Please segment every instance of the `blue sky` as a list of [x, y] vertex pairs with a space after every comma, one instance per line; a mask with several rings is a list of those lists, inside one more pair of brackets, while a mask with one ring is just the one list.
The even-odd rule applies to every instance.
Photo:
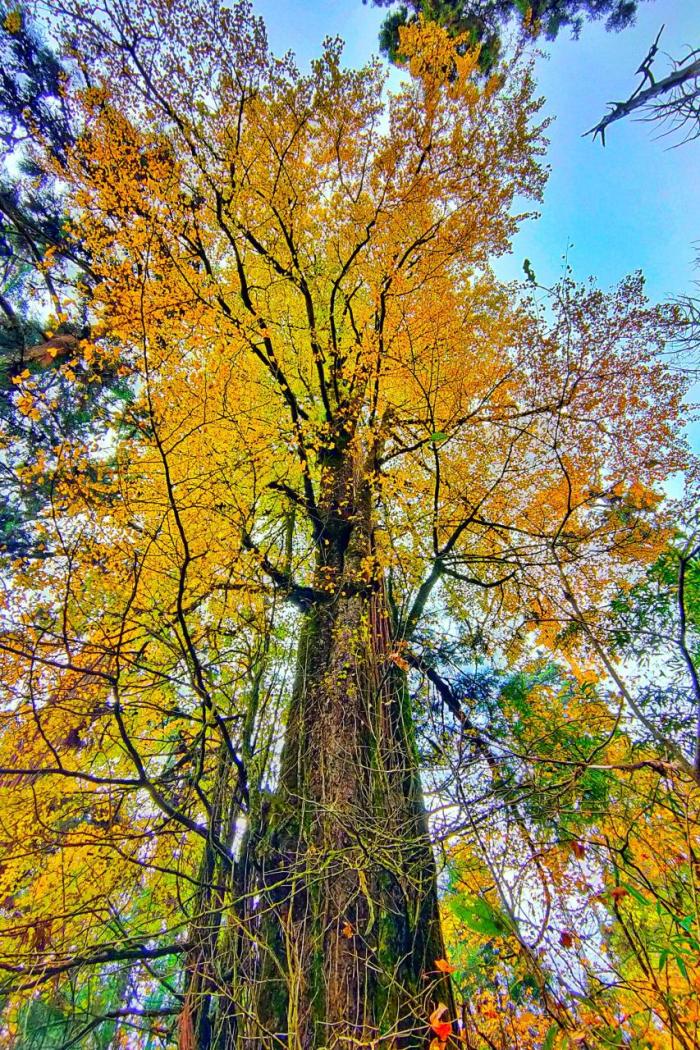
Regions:
[[[564, 33], [536, 63], [538, 87], [546, 99], [544, 112], [555, 118], [549, 132], [551, 142], [548, 158], [552, 170], [539, 220], [528, 223], [516, 238], [513, 255], [497, 266], [503, 277], [522, 277], [522, 262], [528, 256], [541, 283], [552, 284], [562, 272], [562, 257], [567, 250], [576, 279], [595, 275], [603, 286], [611, 286], [632, 270], [643, 269], [651, 298], [660, 299], [691, 291], [700, 272], [694, 270], [694, 241], [700, 241], [700, 141], [669, 150], [669, 139], [659, 140], [657, 127], [627, 119], [610, 127], [606, 148], [581, 135], [605, 113], [607, 101], [626, 98], [637, 83], [634, 73], [663, 23], [666, 27], [660, 44], [676, 57], [693, 41], [700, 46], [700, 0], [647, 0], [641, 4], [636, 26], [619, 34], [607, 33], [601, 24], [587, 24], [577, 42]], [[274, 51], [294, 50], [302, 66], [315, 56], [325, 35], [340, 35], [346, 42], [346, 62], [351, 65], [363, 64], [377, 49], [377, 33], [385, 12], [355, 0], [254, 0], [255, 10], [264, 16]], [[666, 60], [660, 55], [659, 76], [668, 70]]]

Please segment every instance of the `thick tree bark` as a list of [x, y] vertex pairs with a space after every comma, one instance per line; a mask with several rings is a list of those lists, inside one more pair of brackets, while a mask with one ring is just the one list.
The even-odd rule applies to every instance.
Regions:
[[281, 765], [280, 783], [258, 860], [264, 885], [261, 907], [269, 909], [263, 924], [266, 956], [261, 962], [258, 1043], [304, 1050], [370, 1044], [402, 1050], [426, 1045], [429, 1015], [438, 998], [451, 1002], [444, 978], [435, 971], [435, 960], [444, 955], [437, 908], [436, 877], [422, 797], [405, 674], [395, 662], [383, 590], [372, 569], [371, 494], [369, 484], [348, 452], [327, 464], [321, 503], [324, 525], [314, 586], [329, 596], [307, 610], [300, 635], [297, 672]]

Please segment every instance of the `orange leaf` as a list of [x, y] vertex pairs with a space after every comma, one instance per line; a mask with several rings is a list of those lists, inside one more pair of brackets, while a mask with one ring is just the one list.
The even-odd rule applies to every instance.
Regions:
[[355, 934], [354, 928], [350, 922], [346, 920], [343, 925], [341, 931], [341, 936], [347, 939], [351, 939]]
[[585, 855], [585, 846], [581, 842], [577, 841], [571, 841], [571, 850], [574, 855], [577, 859], [582, 859]]
[[391, 662], [404, 671], [409, 671], [409, 665], [407, 661], [397, 652], [391, 652], [388, 657]]
[[614, 901], [617, 901], [629, 895], [629, 891], [621, 886], [617, 886], [612, 889], [611, 894]]
[[439, 1020], [447, 1011], [447, 1006], [443, 1003], [439, 1003], [435, 1010], [431, 1014], [429, 1020], [430, 1025], [433, 1031], [442, 1042], [445, 1042], [452, 1032], [452, 1027], [451, 1022]]

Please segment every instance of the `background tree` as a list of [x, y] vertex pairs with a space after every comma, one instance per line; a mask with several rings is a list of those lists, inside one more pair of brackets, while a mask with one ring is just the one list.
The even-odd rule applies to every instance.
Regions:
[[407, 3], [399, 3], [395, 0], [371, 0], [374, 6], [391, 9], [380, 31], [380, 45], [382, 52], [395, 62], [400, 56], [399, 37], [401, 27], [413, 23], [420, 17], [437, 22], [453, 36], [462, 35], [471, 47], [480, 46], [479, 65], [484, 72], [489, 72], [500, 57], [502, 33], [515, 18], [534, 36], [541, 34], [551, 41], [565, 28], [578, 37], [585, 20], [605, 18], [607, 29], [620, 31], [633, 23], [639, 0], [535, 0], [531, 3], [520, 0], [411, 0]]
[[[0, 265], [3, 279], [0, 294], [0, 389], [2, 393], [3, 447], [0, 480], [0, 548], [18, 557], [44, 557], [47, 552], [35, 528], [36, 518], [50, 498], [42, 481], [45, 463], [55, 460], [55, 450], [73, 435], [82, 443], [94, 417], [127, 393], [112, 369], [95, 373], [80, 352], [80, 338], [88, 333], [88, 303], [95, 282], [84, 243], [66, 214], [61, 178], [62, 168], [78, 134], [77, 116], [68, 103], [67, 89], [69, 75], [80, 81], [78, 68], [62, 62], [43, 40], [28, 11], [5, 4], [0, 7], [0, 63], [1, 67], [0, 136], [2, 143], [2, 173], [0, 177]], [[77, 371], [92, 381], [76, 385], [69, 377]], [[52, 166], [43, 162], [39, 145], [51, 153]], [[36, 402], [52, 407], [50, 412], [39, 413]]]
[[[651, 1047], [693, 1046], [697, 1038], [698, 1018], [696, 950], [698, 927], [694, 900], [697, 884], [698, 796], [691, 780], [673, 771], [613, 706], [615, 696], [590, 678], [582, 684], [554, 667], [540, 664], [527, 674], [492, 676], [489, 693], [477, 692], [474, 679], [461, 694], [463, 708], [479, 731], [479, 749], [462, 733], [443, 733], [439, 763], [449, 771], [450, 818], [441, 820], [451, 884], [445, 899], [448, 950], [469, 1047]], [[484, 791], [484, 776], [492, 780], [492, 791]]]

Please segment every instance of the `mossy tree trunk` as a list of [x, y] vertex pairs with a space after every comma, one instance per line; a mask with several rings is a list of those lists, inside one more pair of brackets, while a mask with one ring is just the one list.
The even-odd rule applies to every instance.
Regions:
[[262, 873], [265, 953], [261, 962], [258, 1043], [307, 1050], [357, 1045], [353, 1041], [379, 1039], [377, 1046], [407, 1050], [427, 1045], [428, 1017], [438, 998], [450, 1004], [450, 991], [434, 964], [444, 953], [437, 908], [436, 876], [423, 803], [406, 678], [392, 638], [381, 577], [373, 569], [371, 472], [348, 452], [327, 460], [320, 507], [323, 516], [314, 590], [325, 595], [311, 602], [300, 631], [296, 677], [281, 763], [280, 782], [257, 863]]

